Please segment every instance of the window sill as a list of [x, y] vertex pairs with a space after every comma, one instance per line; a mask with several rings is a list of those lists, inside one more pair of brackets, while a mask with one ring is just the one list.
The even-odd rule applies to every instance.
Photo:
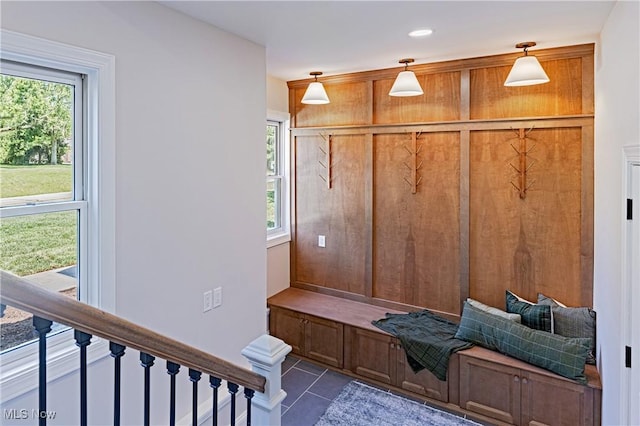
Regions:
[[[3, 403], [38, 388], [38, 373], [39, 369], [38, 358], [38, 343], [36, 342], [5, 352], [0, 358], [2, 366], [2, 374], [0, 378], [0, 386], [2, 390], [2, 397]], [[69, 329], [47, 338], [47, 383], [51, 382], [78, 370], [79, 366], [78, 356], [79, 350], [73, 337], [73, 330]], [[108, 341], [93, 336], [91, 343], [87, 348], [87, 365], [110, 355]]]
[[291, 234], [287, 232], [282, 232], [284, 233], [279, 233], [267, 236], [267, 249], [273, 247], [290, 242], [291, 240]]

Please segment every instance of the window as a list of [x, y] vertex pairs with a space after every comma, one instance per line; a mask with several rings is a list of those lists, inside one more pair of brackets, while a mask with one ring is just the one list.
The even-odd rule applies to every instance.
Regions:
[[288, 166], [287, 161], [288, 153], [285, 134], [285, 127], [288, 119], [287, 115], [270, 112], [266, 125], [266, 187], [267, 215], [266, 219], [267, 233], [267, 238], [270, 246], [289, 241], [288, 198]]
[[[80, 300], [108, 311], [113, 311], [115, 303], [115, 60], [113, 56], [1, 29], [0, 57], [2, 61], [0, 73], [2, 100], [2, 130], [0, 152], [2, 186], [0, 190], [0, 233], [1, 267], [20, 275], [32, 275], [36, 270], [67, 280], [64, 289]], [[35, 389], [38, 366], [36, 345], [23, 343], [0, 353], [3, 399], [8, 400]], [[77, 350], [70, 332], [50, 333], [48, 340], [48, 376], [52, 380], [77, 369]], [[88, 350], [89, 363], [101, 356], [108, 356], [108, 343], [95, 338]], [[24, 256], [24, 250], [34, 253], [48, 249], [46, 260], [36, 256]], [[20, 177], [22, 184], [8, 183], [8, 175]], [[19, 114], [31, 109], [36, 111], [29, 120]], [[33, 104], [29, 108], [16, 106], [28, 98]], [[36, 132], [36, 127], [49, 125], [47, 132]], [[52, 124], [53, 115], [63, 119]], [[47, 95], [33, 97], [33, 92]]]
[[[0, 227], [0, 268], [25, 278], [47, 289], [86, 301], [86, 271], [87, 211], [88, 202], [84, 189], [85, 164], [83, 134], [83, 84], [82, 75], [3, 61], [0, 76], [0, 108], [4, 112], [0, 118]], [[35, 339], [30, 326], [31, 315], [9, 307], [0, 321], [2, 326], [1, 352]]]

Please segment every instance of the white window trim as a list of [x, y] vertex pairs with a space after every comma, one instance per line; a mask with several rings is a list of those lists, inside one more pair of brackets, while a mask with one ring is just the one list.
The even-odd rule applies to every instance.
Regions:
[[277, 231], [267, 232], [267, 248], [286, 243], [291, 241], [291, 219], [290, 221], [291, 203], [290, 154], [289, 128], [290, 122], [290, 114], [284, 112], [268, 109], [266, 120], [282, 123], [281, 133], [282, 141], [282, 145], [281, 164], [284, 176], [281, 197], [281, 226]]
[[[84, 94], [86, 115], [84, 131], [89, 142], [85, 153], [88, 166], [85, 184], [86, 197], [91, 200], [86, 217], [90, 224], [87, 245], [89, 272], [87, 279], [95, 291], [89, 292], [89, 304], [110, 312], [115, 312], [115, 124], [115, 56], [2, 29], [0, 33], [0, 55], [2, 59], [83, 74], [88, 76]], [[2, 374], [0, 380], [3, 402], [36, 389], [38, 369], [35, 345], [26, 345], [1, 355]], [[47, 380], [51, 381], [77, 370], [77, 349], [73, 340], [73, 333], [66, 331], [48, 338]], [[100, 339], [94, 339], [88, 350], [88, 363], [109, 355], [108, 342]]]

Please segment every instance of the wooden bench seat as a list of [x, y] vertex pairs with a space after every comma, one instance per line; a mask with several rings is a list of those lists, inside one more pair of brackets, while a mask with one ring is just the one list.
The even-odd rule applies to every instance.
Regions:
[[425, 369], [416, 375], [408, 366], [404, 352], [398, 339], [372, 325], [371, 321], [384, 318], [386, 313], [405, 313], [399, 311], [297, 288], [289, 288], [268, 299], [271, 334], [290, 344], [295, 354], [324, 364], [354, 376], [416, 396], [421, 397], [433, 404], [474, 417], [479, 420], [505, 424], [572, 424], [599, 425], [600, 419], [602, 385], [596, 367], [588, 364], [585, 369], [588, 384], [582, 385], [546, 370], [479, 346], [452, 354], [447, 381], [440, 381]]

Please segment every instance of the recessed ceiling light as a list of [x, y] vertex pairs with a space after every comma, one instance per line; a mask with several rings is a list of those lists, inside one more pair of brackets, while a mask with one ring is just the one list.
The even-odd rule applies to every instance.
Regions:
[[424, 37], [432, 34], [434, 30], [430, 29], [419, 29], [417, 30], [411, 31], [408, 35], [411, 37]]

